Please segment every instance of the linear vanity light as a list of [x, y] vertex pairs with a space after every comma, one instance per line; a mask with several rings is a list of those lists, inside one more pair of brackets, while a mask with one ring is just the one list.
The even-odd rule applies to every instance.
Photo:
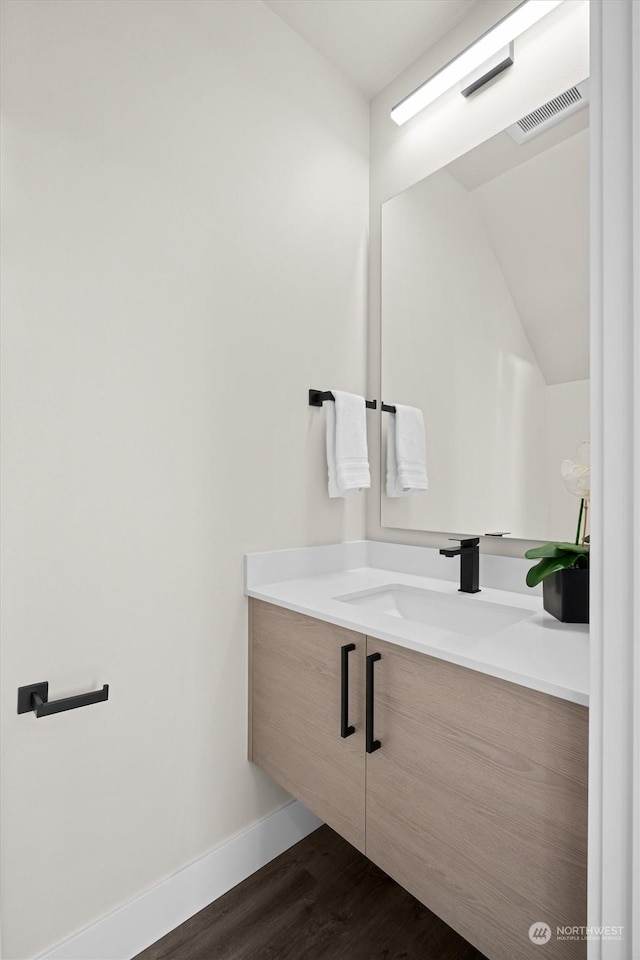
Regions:
[[[400, 102], [391, 109], [391, 118], [400, 126], [482, 65], [560, 4], [563, 0], [524, 0], [513, 11], [498, 22], [477, 40]], [[487, 79], [496, 74], [495, 68]]]

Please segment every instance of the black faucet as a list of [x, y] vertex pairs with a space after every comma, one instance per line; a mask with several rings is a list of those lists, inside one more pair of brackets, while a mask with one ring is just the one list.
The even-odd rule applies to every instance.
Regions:
[[459, 542], [460, 546], [456, 548], [440, 548], [440, 554], [449, 557], [461, 556], [460, 571], [460, 583], [459, 592], [474, 593], [480, 592], [479, 583], [479, 537], [462, 539], [458, 538], [448, 538]]

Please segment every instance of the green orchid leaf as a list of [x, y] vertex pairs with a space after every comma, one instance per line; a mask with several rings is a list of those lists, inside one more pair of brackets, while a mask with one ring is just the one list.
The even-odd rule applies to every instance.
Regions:
[[576, 560], [575, 554], [566, 553], [558, 557], [546, 557], [528, 571], [526, 578], [526, 582], [529, 587], [535, 587], [547, 577], [558, 571], [572, 567]]
[[576, 554], [586, 554], [590, 551], [588, 545], [582, 545], [566, 542], [560, 542], [553, 544], [564, 552], [570, 552]]
[[530, 559], [557, 558], [562, 556], [567, 553], [576, 554], [588, 554], [589, 547], [566, 542], [555, 542], [532, 548], [525, 553], [525, 558]]
[[549, 543], [538, 547], [527, 550], [524, 556], [528, 559], [550, 558], [557, 557], [565, 551], [560, 550], [557, 544], [553, 543]]

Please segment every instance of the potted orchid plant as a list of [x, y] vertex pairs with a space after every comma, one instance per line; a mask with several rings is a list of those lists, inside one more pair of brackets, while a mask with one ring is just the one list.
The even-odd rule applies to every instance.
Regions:
[[574, 542], [555, 542], [531, 549], [525, 553], [525, 558], [539, 561], [527, 573], [526, 581], [528, 586], [534, 587], [542, 581], [543, 587], [543, 603], [545, 610], [563, 622], [589, 623], [589, 551], [588, 518], [590, 498], [590, 442], [584, 442], [578, 448], [575, 460], [562, 460], [560, 471], [568, 491], [580, 499], [577, 528]]

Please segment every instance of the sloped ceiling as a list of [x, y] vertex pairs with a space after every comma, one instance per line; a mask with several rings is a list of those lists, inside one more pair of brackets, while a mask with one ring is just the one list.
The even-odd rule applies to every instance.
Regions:
[[267, 6], [324, 56], [336, 66], [369, 98], [373, 97], [429, 47], [448, 32], [479, 0], [264, 0]]
[[516, 306], [546, 382], [554, 384], [589, 378], [589, 220], [588, 129], [579, 133], [483, 185], [473, 192]]
[[[506, 282], [543, 375], [548, 385], [589, 378], [589, 207], [587, 111], [582, 111], [563, 132], [581, 125], [583, 129], [560, 140], [563, 124], [527, 144], [523, 152], [504, 132], [483, 146], [474, 164], [475, 150], [448, 168], [470, 192], [477, 204]], [[490, 167], [501, 171], [498, 176], [486, 179]]]

